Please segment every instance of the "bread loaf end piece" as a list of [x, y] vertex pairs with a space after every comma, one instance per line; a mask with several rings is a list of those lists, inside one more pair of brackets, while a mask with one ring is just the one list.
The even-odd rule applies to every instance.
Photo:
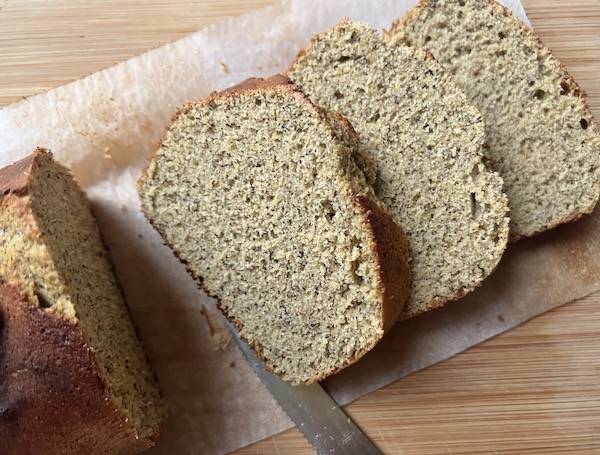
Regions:
[[153, 445], [167, 410], [130, 319], [96, 223], [84, 195], [68, 171], [54, 160], [49, 152], [39, 148], [32, 155], [0, 171], [0, 242], [3, 246], [0, 257], [0, 314], [2, 329], [0, 352], [2, 383], [0, 390], [0, 435], [3, 450], [9, 453], [87, 453], [91, 454], [134, 453]]

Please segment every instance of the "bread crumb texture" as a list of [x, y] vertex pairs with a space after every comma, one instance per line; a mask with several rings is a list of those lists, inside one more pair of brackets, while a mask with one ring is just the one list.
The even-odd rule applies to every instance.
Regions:
[[404, 229], [409, 242], [414, 283], [411, 299], [402, 314], [402, 318], [411, 317], [459, 297], [476, 287], [496, 266], [506, 246], [508, 230], [507, 204], [500, 177], [487, 169], [482, 160], [484, 143], [484, 125], [479, 111], [468, 103], [466, 98], [443, 68], [424, 52], [403, 45], [385, 42], [365, 24], [343, 21], [334, 28], [313, 38], [308, 48], [301, 52], [287, 74], [314, 102], [332, 111], [339, 111], [349, 119], [359, 135], [361, 153], [373, 162], [375, 191], [394, 218]]
[[[315, 108], [295, 86], [284, 84], [262, 88], [259, 82], [248, 89], [229, 90], [185, 107], [175, 119], [139, 186], [143, 210], [167, 242], [202, 283], [208, 294], [218, 297], [220, 308], [238, 327], [242, 336], [276, 374], [293, 383], [309, 383], [323, 378], [356, 360], [375, 345], [398, 314], [408, 295], [408, 268], [406, 248], [398, 228], [394, 245], [402, 245], [395, 256], [394, 285], [386, 287], [382, 270], [388, 266], [376, 253], [375, 230], [368, 224], [365, 212], [358, 202], [362, 197], [376, 199], [361, 170], [355, 165], [353, 144], [356, 140], [348, 124]], [[394, 296], [384, 295], [394, 287]]]
[[478, 107], [484, 116], [488, 148], [487, 155], [491, 164], [503, 177], [511, 211], [511, 237], [515, 239], [532, 235], [592, 211], [600, 195], [600, 136], [598, 128], [585, 101], [585, 94], [561, 64], [534, 34], [517, 20], [508, 10], [491, 0], [426, 0], [394, 26], [389, 34], [392, 40], [405, 42], [428, 50], [455, 78], [473, 104]]
[[100, 370], [102, 381], [125, 426], [133, 427], [135, 438], [142, 442], [142, 446], [150, 446], [167, 411], [130, 319], [97, 226], [84, 195], [68, 171], [54, 160], [49, 152], [38, 149], [30, 159], [31, 163], [21, 176], [23, 180], [21, 188], [7, 190], [0, 194], [0, 276], [3, 281], [14, 283], [26, 292], [28, 300], [53, 317], [61, 319], [81, 329], [85, 342], [93, 354]]

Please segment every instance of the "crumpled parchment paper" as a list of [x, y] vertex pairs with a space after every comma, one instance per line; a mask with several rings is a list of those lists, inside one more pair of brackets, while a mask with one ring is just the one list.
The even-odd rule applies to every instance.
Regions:
[[[88, 193], [114, 259], [117, 275], [123, 286], [133, 318], [169, 402], [171, 414], [157, 447], [147, 452], [154, 454], [218, 454], [228, 452], [286, 429], [292, 425], [246, 363], [234, 343], [228, 343], [213, 302], [201, 292], [141, 214], [134, 183], [178, 105], [234, 84], [250, 76], [267, 76], [284, 70], [313, 34], [334, 25], [342, 17], [365, 21], [381, 30], [415, 4], [415, 0], [292, 0], [216, 25], [84, 79], [0, 109], [0, 166], [29, 154], [37, 145], [50, 148], [61, 162], [69, 166]], [[359, 362], [324, 383], [338, 401], [344, 404], [410, 373], [434, 364], [547, 310], [600, 289], [600, 217], [597, 212], [583, 220], [511, 246], [497, 271], [473, 294], [442, 309], [396, 325], [380, 345]], [[504, 1], [528, 24], [520, 1]]]

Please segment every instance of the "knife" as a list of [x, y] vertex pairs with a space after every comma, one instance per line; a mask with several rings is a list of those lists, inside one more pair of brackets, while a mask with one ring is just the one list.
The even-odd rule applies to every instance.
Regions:
[[280, 406], [295, 424], [319, 455], [381, 455], [382, 453], [354, 423], [323, 388], [317, 383], [310, 385], [291, 385], [266, 370], [263, 364], [241, 338], [233, 325], [227, 320], [229, 329], [245, 357], [254, 369], [259, 378], [276, 400]]

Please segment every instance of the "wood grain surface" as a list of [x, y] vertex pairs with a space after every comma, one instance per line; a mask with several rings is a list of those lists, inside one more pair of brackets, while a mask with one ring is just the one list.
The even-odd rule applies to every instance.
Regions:
[[[347, 407], [348, 412], [385, 453], [425, 455], [468, 454], [600, 454], [600, 293], [555, 310], [443, 363], [410, 376], [365, 397]], [[0, 105], [64, 84], [182, 36], [227, 16], [238, 14], [269, 4], [273, 0], [0, 0]], [[600, 0], [522, 0], [537, 32], [571, 71], [588, 93], [591, 109], [600, 116]], [[240, 455], [261, 454], [309, 454], [314, 452], [295, 429], [236, 452]]]

